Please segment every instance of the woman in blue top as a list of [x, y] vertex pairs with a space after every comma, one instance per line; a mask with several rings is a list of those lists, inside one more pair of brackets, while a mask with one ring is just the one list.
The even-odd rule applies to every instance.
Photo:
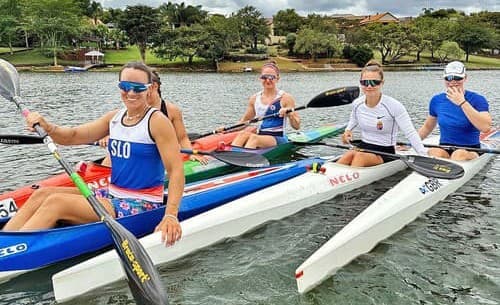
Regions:
[[[28, 126], [41, 125], [57, 144], [70, 145], [91, 143], [109, 135], [108, 148], [112, 162], [110, 188], [96, 194], [101, 203], [111, 216], [116, 218], [131, 215], [156, 208], [163, 204], [163, 194], [166, 170], [169, 178], [168, 195], [164, 217], [156, 229], [162, 232], [162, 238], [167, 240], [170, 245], [181, 237], [181, 228], [177, 218], [178, 209], [184, 188], [183, 167], [175, 131], [170, 122], [161, 112], [148, 105], [148, 98], [151, 93], [152, 71], [141, 62], [133, 62], [124, 66], [120, 72], [118, 85], [125, 108], [111, 111], [94, 121], [74, 127], [62, 127], [49, 122], [38, 113], [31, 112], [26, 119]], [[10, 221], [4, 227], [5, 231], [43, 229], [53, 227], [60, 221], [71, 224], [81, 224], [100, 220], [85, 199], [75, 187], [45, 187], [36, 191]]]
[[263, 65], [259, 79], [263, 85], [263, 90], [250, 97], [248, 106], [240, 122], [244, 122], [252, 119], [255, 117], [260, 117], [273, 114], [277, 114], [277, 116], [272, 118], [263, 120], [260, 125], [256, 134], [246, 130], [239, 133], [237, 137], [233, 140], [232, 145], [249, 148], [263, 148], [275, 146], [288, 141], [286, 135], [286, 126], [287, 118], [293, 128], [300, 129], [300, 118], [296, 112], [291, 112], [287, 114], [287, 110], [295, 108], [295, 101], [291, 95], [277, 88], [280, 71], [276, 63], [272, 61]]
[[[486, 132], [491, 128], [492, 120], [489, 111], [489, 106], [486, 98], [477, 93], [470, 91], [464, 89], [464, 84], [467, 78], [465, 67], [460, 61], [454, 61], [445, 66], [444, 77], [446, 92], [435, 95], [431, 100], [429, 107], [429, 114], [423, 125], [419, 130], [419, 134], [422, 139], [426, 138], [438, 124], [440, 131], [440, 145], [446, 145], [476, 148], [480, 148], [480, 132]], [[433, 156], [445, 158], [450, 158], [454, 160], [470, 160], [478, 157], [478, 154], [464, 149], [450, 150], [446, 150], [439, 148], [432, 148], [427, 152]]]

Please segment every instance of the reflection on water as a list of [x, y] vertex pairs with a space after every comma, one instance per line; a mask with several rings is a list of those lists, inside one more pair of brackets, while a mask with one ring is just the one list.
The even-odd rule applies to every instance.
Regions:
[[[384, 241], [371, 252], [355, 260], [323, 284], [304, 296], [297, 295], [293, 273], [300, 263], [392, 185], [407, 175], [407, 171], [331, 200], [280, 221], [274, 221], [246, 234], [202, 250], [159, 268], [173, 304], [445, 304], [498, 304], [500, 299], [500, 194], [498, 186], [500, 167], [498, 158], [474, 179], [391, 238]], [[162, 75], [162, 91], [167, 98], [182, 107], [188, 131], [201, 133], [238, 121], [245, 109], [249, 97], [261, 88], [256, 74], [172, 73]], [[59, 124], [74, 125], [94, 119], [120, 105], [116, 73], [93, 72], [77, 74], [43, 74], [21, 73], [21, 89], [28, 108], [41, 112]], [[62, 171], [44, 145], [16, 146], [1, 145], [0, 190], [6, 191]], [[443, 89], [440, 71], [422, 72], [386, 72], [385, 93], [403, 101], [417, 127], [424, 121], [430, 97]], [[76, 262], [72, 261], [26, 275], [0, 286], [0, 304], [54, 304], [50, 278], [51, 274]], [[282, 75], [280, 87], [293, 95], [300, 106], [322, 91], [336, 87], [357, 85], [359, 73], [342, 72], [338, 73], [299, 73]], [[483, 93], [490, 101], [494, 121], [500, 107], [499, 71], [470, 71], [468, 89]], [[70, 304], [133, 304], [126, 284], [122, 281], [76, 300]], [[300, 111], [304, 129], [330, 122], [346, 122], [351, 107], [318, 108]], [[6, 101], [0, 109], [0, 134], [25, 132], [24, 123], [13, 104]], [[103, 156], [104, 152], [98, 147], [79, 146], [62, 148], [62, 153], [72, 163], [82, 160], [90, 160]], [[295, 155], [333, 155], [343, 152], [324, 147], [301, 148]]]

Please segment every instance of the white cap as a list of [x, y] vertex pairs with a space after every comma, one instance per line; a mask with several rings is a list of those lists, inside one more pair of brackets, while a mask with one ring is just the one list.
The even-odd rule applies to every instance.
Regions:
[[457, 61], [452, 61], [454, 62], [450, 62], [445, 68], [444, 73], [444, 77], [451, 76], [456, 76], [465, 77], [466, 71], [465, 67], [461, 62]]

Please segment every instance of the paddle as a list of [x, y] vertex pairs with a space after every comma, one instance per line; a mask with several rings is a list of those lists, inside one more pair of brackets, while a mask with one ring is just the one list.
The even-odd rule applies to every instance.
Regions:
[[213, 152], [193, 150], [181, 149], [181, 153], [191, 154], [206, 155], [211, 156], [223, 162], [233, 165], [243, 167], [265, 167], [270, 165], [268, 159], [261, 155], [254, 153], [249, 152], [229, 151], [213, 151]]
[[[350, 86], [327, 90], [319, 94], [312, 99], [305, 105], [297, 107], [293, 109], [289, 109], [286, 113], [302, 110], [308, 108], [318, 108], [338, 106], [346, 105], [351, 103], [358, 97], [360, 92], [359, 87], [355, 86]], [[189, 138], [192, 140], [211, 135], [235, 129], [270, 118], [279, 116], [279, 113], [272, 114], [261, 117], [256, 117], [250, 120], [233, 125], [224, 127], [219, 130], [215, 130], [202, 134], [197, 137]]]
[[17, 145], [20, 144], [43, 144], [43, 137], [36, 135], [0, 135], [0, 144], [13, 144]]
[[[448, 149], [456, 150], [459, 149], [463, 149], [468, 151], [472, 151], [480, 153], [500, 154], [500, 150], [491, 149], [485, 148], [475, 148], [458, 146], [444, 145], [443, 145], [424, 144], [425, 147], [437, 148]], [[411, 145], [408, 143], [401, 142], [397, 142], [398, 145], [402, 145], [409, 146]]]
[[[114, 242], [114, 246], [121, 260], [122, 265], [128, 278], [128, 283], [137, 304], [143, 305], [168, 304], [168, 297], [161, 281], [159, 274], [150, 258], [135, 236], [128, 231], [119, 223], [109, 215], [90, 190], [87, 185], [82, 179], [68, 164], [60, 154], [57, 147], [52, 140], [43, 129], [38, 125], [33, 126], [39, 135], [43, 138], [50, 151], [58, 161], [71, 178], [74, 183], [110, 231]], [[19, 96], [19, 77], [15, 68], [9, 63], [4, 60], [0, 59], [0, 95], [13, 102], [26, 118], [30, 111], [26, 109], [21, 109], [22, 100]]]
[[440, 159], [416, 155], [402, 155], [394, 154], [378, 151], [347, 146], [346, 145], [332, 144], [320, 142], [312, 143], [300, 143], [299, 141], [298, 145], [320, 145], [337, 148], [346, 149], [354, 149], [363, 152], [374, 153], [374, 154], [386, 156], [395, 159], [399, 159], [405, 163], [408, 167], [421, 174], [428, 177], [433, 177], [443, 179], [458, 179], [464, 175], [464, 169], [459, 165], [455, 163]]

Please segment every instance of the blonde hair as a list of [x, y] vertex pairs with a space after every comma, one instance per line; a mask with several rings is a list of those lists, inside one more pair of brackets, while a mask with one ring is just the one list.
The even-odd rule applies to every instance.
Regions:
[[278, 75], [280, 74], [280, 70], [277, 64], [274, 60], [271, 60], [267, 62], [263, 65], [262, 69], [263, 68], [264, 68], [268, 67], [274, 70], [277, 74]]
[[362, 75], [366, 72], [378, 72], [382, 81], [384, 78], [382, 65], [377, 61], [375, 60], [371, 60], [367, 62], [361, 72], [361, 76]]

